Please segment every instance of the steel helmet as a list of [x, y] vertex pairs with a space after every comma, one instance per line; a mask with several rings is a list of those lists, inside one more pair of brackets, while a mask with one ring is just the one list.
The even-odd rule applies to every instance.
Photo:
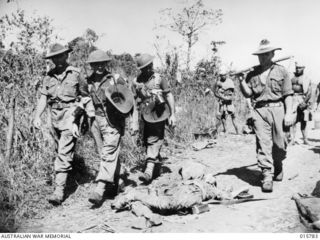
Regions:
[[141, 54], [137, 55], [135, 60], [137, 64], [138, 69], [141, 69], [147, 66], [152, 63], [155, 57], [149, 54]]
[[88, 57], [87, 63], [102, 62], [110, 61], [112, 60], [110, 56], [105, 52], [101, 50], [96, 50], [92, 52], [91, 52]]
[[49, 51], [44, 58], [45, 59], [49, 59], [53, 57], [61, 54], [66, 52], [67, 53], [72, 51], [73, 50], [67, 47], [62, 46], [64, 45], [57, 43], [52, 44], [49, 48]]

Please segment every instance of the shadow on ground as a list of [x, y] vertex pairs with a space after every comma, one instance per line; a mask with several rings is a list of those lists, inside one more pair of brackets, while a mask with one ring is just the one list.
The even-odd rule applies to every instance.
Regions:
[[86, 166], [84, 158], [76, 154], [75, 154], [73, 163], [72, 164], [72, 170], [69, 175], [68, 177], [66, 191], [66, 198], [72, 194], [77, 190], [78, 186], [83, 184], [92, 182], [95, 178], [96, 172]]
[[317, 146], [309, 149], [312, 150], [314, 153], [319, 154], [320, 154], [320, 146]]
[[252, 165], [250, 165], [237, 168], [228, 169], [227, 171], [216, 174], [215, 176], [224, 175], [233, 175], [237, 177], [243, 181], [253, 186], [260, 186], [261, 184], [261, 176], [260, 178], [261, 172], [257, 170], [252, 169], [248, 168], [257, 165], [255, 164]]

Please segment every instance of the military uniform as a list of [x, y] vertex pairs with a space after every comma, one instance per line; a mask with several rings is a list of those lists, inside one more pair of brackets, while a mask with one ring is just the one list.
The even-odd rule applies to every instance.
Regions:
[[[159, 159], [160, 152], [164, 139], [164, 135], [166, 120], [158, 122], [152, 123], [148, 122], [144, 120], [144, 128], [143, 132], [144, 138], [144, 142], [147, 149], [146, 162], [157, 162]], [[164, 78], [162, 78], [158, 73], [154, 73], [149, 79], [145, 79], [140, 75], [134, 83], [133, 82], [134, 91], [136, 94], [136, 98], [139, 98], [141, 108], [145, 104], [152, 98], [151, 91], [155, 89], [162, 90], [163, 94], [169, 94], [170, 90], [168, 81]]]
[[[47, 97], [47, 102], [50, 108], [53, 133], [56, 141], [56, 150], [58, 154], [55, 163], [55, 170], [57, 173], [62, 172], [69, 172], [72, 168], [71, 163], [73, 159], [75, 143], [76, 143], [76, 139], [72, 134], [71, 130], [74, 119], [73, 112], [80, 102], [82, 97], [88, 97], [88, 90], [86, 82], [80, 75], [80, 70], [69, 65], [64, 72], [58, 75], [56, 73], [56, 68], [49, 71], [43, 82], [43, 86], [39, 92]], [[94, 109], [92, 104], [90, 101], [86, 106], [88, 116], [94, 116]]]
[[292, 85], [288, 73], [285, 68], [274, 63], [269, 69], [262, 73], [261, 67], [259, 66], [249, 73], [246, 78], [246, 83], [252, 91], [252, 98], [254, 105], [253, 119], [254, 123], [254, 129], [256, 134], [257, 148], [257, 155], [258, 165], [262, 170], [264, 176], [264, 180], [272, 180], [272, 177], [282, 171], [282, 161], [286, 156], [286, 147], [287, 145], [284, 133], [284, 120], [285, 110], [283, 102], [284, 97], [293, 94]]
[[[219, 104], [219, 114], [218, 118], [221, 118], [226, 119], [227, 115], [231, 115], [231, 117], [235, 118], [235, 110], [232, 100], [224, 100], [220, 99]], [[234, 92], [234, 88], [235, 88], [233, 81], [229, 78], [225, 78], [227, 79], [224, 81], [219, 80], [217, 84], [218, 91], [219, 91], [221, 95], [223, 95], [227, 96], [231, 98]]]
[[103, 78], [99, 83], [95, 84], [95, 74], [92, 74], [88, 79], [90, 95], [92, 98], [95, 109], [95, 121], [93, 122], [91, 130], [101, 157], [100, 169], [96, 179], [96, 181], [101, 181], [109, 183], [115, 183], [116, 179], [118, 176], [120, 167], [120, 163], [118, 159], [120, 148], [120, 140], [124, 133], [125, 121], [125, 117], [119, 113], [107, 99], [105, 92], [107, 88], [114, 85], [114, 80], [118, 84], [126, 85], [125, 79], [119, 78], [116, 81], [110, 73], [106, 71]]

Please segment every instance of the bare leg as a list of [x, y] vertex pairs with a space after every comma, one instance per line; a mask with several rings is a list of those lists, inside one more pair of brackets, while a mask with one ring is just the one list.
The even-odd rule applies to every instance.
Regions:
[[239, 133], [238, 127], [235, 121], [235, 117], [233, 114], [231, 117], [233, 125], [235, 129], [236, 134], [238, 135]]
[[303, 138], [304, 144], [307, 144], [308, 146], [309, 142], [307, 138], [307, 130], [306, 125], [307, 127], [307, 122], [305, 121], [301, 121], [301, 130]]
[[295, 144], [295, 140], [296, 130], [296, 124], [295, 124], [293, 125], [292, 125], [291, 129], [290, 127], [291, 140], [293, 144]]

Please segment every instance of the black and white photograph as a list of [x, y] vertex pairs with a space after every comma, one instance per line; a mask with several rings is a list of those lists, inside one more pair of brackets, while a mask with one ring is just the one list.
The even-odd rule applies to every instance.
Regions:
[[[101, 0], [0, 0], [0, 239], [38, 238], [43, 239], [104, 239], [115, 236], [110, 233], [131, 234], [116, 237], [144, 238], [164, 236], [181, 239], [197, 237], [239, 239], [281, 239], [285, 236], [291, 239], [318, 238], [320, 229], [320, 1], [312, 0]], [[210, 235], [188, 235], [191, 233], [206, 233]]]

